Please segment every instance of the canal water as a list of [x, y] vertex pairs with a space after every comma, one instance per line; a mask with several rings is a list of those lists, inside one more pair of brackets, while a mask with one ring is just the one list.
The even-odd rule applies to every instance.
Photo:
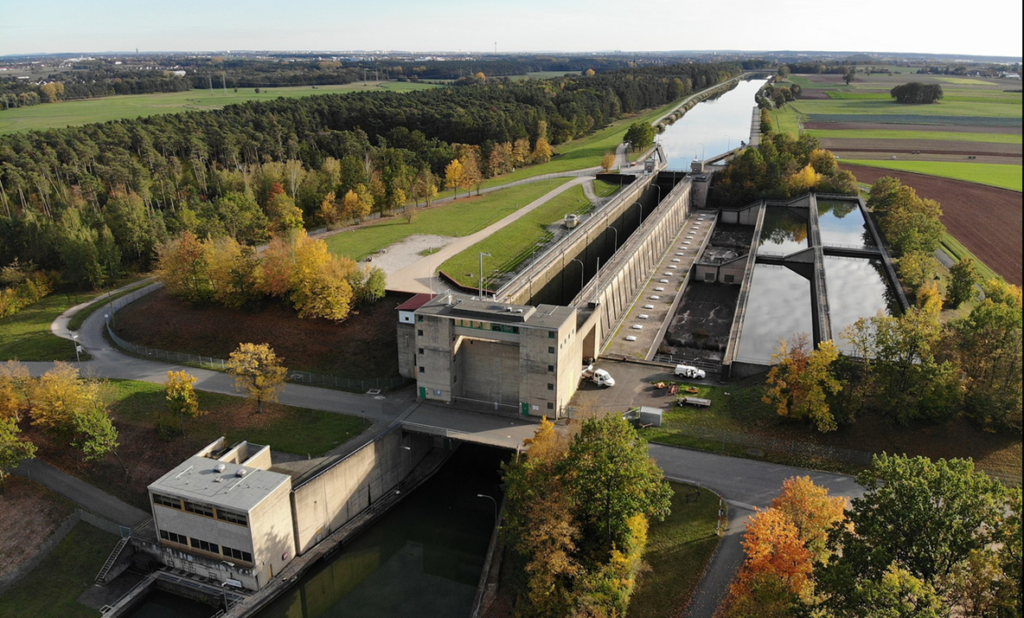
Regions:
[[789, 340], [796, 334], [807, 334], [810, 343], [813, 331], [811, 296], [811, 284], [808, 279], [785, 266], [755, 263], [737, 357], [743, 362], [769, 364], [772, 356], [778, 349], [780, 340]]
[[895, 315], [894, 310], [896, 306], [892, 291], [883, 273], [883, 267], [880, 260], [831, 256], [825, 255], [824, 263], [830, 318], [834, 342], [842, 352], [851, 353], [855, 351], [848, 341], [842, 337], [842, 331], [861, 318], [873, 317], [880, 312], [887, 315]]
[[439, 472], [370, 528], [344, 547], [334, 556], [308, 571], [295, 586], [258, 614], [258, 618], [415, 618], [431, 616], [469, 617], [494, 523], [495, 505], [490, 499], [476, 497], [480, 493], [501, 500], [499, 466], [509, 456], [507, 451], [469, 444], [460, 447]]
[[827, 246], [855, 248], [875, 247], [874, 240], [866, 225], [865, 218], [856, 201], [840, 201], [818, 200], [818, 219], [822, 245]]
[[755, 106], [754, 96], [767, 80], [739, 81], [736, 87], [714, 98], [701, 102], [657, 137], [657, 141], [662, 144], [668, 159], [668, 170], [689, 170], [691, 161], [695, 158], [709, 159], [739, 146], [740, 141], [748, 142], [750, 138], [752, 111]]
[[806, 209], [798, 209], [783, 207], [766, 207], [757, 254], [766, 255], [785, 256], [806, 249], [808, 245], [808, 219], [806, 215]]

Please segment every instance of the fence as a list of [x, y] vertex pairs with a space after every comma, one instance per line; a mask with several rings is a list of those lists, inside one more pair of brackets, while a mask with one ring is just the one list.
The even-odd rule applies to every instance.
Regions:
[[[125, 340], [116, 334], [111, 326], [117, 311], [145, 295], [157, 290], [163, 284], [155, 284], [126, 295], [113, 301], [106, 328], [110, 340], [120, 349], [138, 357], [220, 371], [227, 371], [227, 360], [215, 357], [146, 347]], [[287, 378], [289, 382], [356, 392], [365, 392], [372, 389], [391, 390], [404, 386], [411, 381], [404, 377], [356, 379], [289, 369]]]

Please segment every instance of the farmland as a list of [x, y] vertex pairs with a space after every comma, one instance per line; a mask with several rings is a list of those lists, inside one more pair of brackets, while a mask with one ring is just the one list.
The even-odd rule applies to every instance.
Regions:
[[[853, 171], [861, 183], [870, 183], [884, 175], [898, 176], [923, 196], [940, 201], [944, 210], [943, 220], [952, 237], [1010, 283], [1020, 284], [1021, 278], [1022, 101], [1019, 82], [996, 79], [909, 74], [907, 67], [896, 67], [897, 74], [857, 75], [850, 85], [845, 84], [841, 75], [791, 75], [788, 81], [803, 88], [801, 98], [772, 113], [778, 129], [794, 135], [806, 131], [839, 157], [844, 168]], [[944, 99], [929, 105], [901, 105], [891, 99], [889, 89], [914, 80], [943, 86]]]
[[360, 82], [341, 85], [290, 87], [253, 89], [249, 88], [237, 91], [203, 90], [169, 93], [126, 95], [21, 107], [0, 112], [0, 134], [74, 126], [127, 118], [146, 117], [161, 114], [219, 109], [225, 106], [250, 101], [265, 101], [282, 97], [293, 98], [324, 94], [376, 90], [404, 92], [435, 87], [431, 85], [406, 82]]

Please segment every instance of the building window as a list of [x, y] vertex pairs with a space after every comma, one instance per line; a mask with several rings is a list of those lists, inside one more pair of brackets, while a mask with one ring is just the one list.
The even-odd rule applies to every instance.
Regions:
[[422, 316], [417, 316], [417, 321], [422, 323], [424, 321], [424, 317]]
[[184, 501], [184, 510], [191, 513], [213, 518], [214, 516], [214, 512], [213, 508], [188, 501]]
[[245, 562], [252, 563], [252, 555], [251, 553], [224, 546], [222, 547], [224, 556], [237, 559]]
[[553, 410], [554, 408], [554, 403], [552, 402], [547, 402], [547, 409], [549, 410]]
[[152, 493], [154, 503], [170, 508], [181, 510], [181, 502], [179, 499]]
[[549, 373], [553, 373], [555, 370], [555, 366], [553, 365], [548, 365], [548, 371]]
[[220, 554], [219, 547], [217, 544], [201, 540], [195, 538], [191, 538], [191, 546], [195, 549], [200, 549], [200, 550], [216, 554]]
[[554, 384], [550, 383], [548, 383], [547, 386], [547, 390], [552, 391], [554, 390]]
[[724, 274], [724, 279], [725, 283], [734, 283], [736, 277], [732, 274], [726, 274], [725, 276]]
[[556, 337], [556, 333], [554, 332], [548, 332], [548, 337], [549, 339], [553, 339]]
[[422, 366], [421, 365], [418, 369], [420, 374], [426, 373], [425, 372], [425, 368]]
[[424, 332], [422, 329], [418, 329], [417, 331], [417, 335], [419, 336], [423, 336]]
[[423, 348], [419, 348], [417, 353], [421, 355], [424, 354], [424, 350]]
[[160, 538], [167, 541], [187, 546], [189, 541], [185, 535], [181, 535], [163, 530], [160, 530]]
[[246, 526], [248, 525], [248, 520], [246, 514], [217, 509], [216, 514], [216, 519], [239, 525]]
[[554, 354], [555, 352], [555, 348], [549, 346], [548, 349], [548, 353], [550, 354]]

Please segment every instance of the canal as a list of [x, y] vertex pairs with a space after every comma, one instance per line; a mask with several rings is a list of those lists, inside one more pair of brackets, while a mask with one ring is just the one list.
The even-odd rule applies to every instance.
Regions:
[[755, 106], [754, 96], [767, 80], [761, 79], [738, 82], [734, 88], [718, 96], [702, 102], [689, 111], [656, 138], [663, 147], [667, 157], [669, 170], [690, 170], [690, 161], [695, 158], [709, 159], [739, 146], [741, 140], [747, 142], [750, 138], [752, 111]]
[[368, 618], [372, 617], [409, 618], [429, 616], [469, 617], [495, 520], [495, 503], [477, 494], [491, 496], [500, 501], [500, 463], [508, 459], [509, 451], [467, 444], [461, 446], [437, 474], [377, 522], [331, 557], [305, 574], [296, 585], [258, 614], [257, 618]]

